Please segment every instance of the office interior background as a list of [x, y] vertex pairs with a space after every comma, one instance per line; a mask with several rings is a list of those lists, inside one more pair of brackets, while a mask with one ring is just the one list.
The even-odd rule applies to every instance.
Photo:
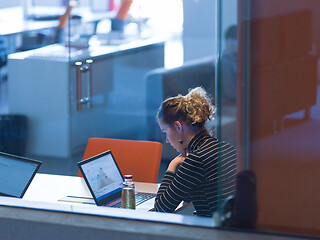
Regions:
[[[168, 97], [187, 93], [190, 88], [202, 86], [210, 93], [217, 108], [214, 121], [208, 127], [216, 137], [224, 140], [235, 146], [238, 152], [238, 170], [251, 169], [256, 175], [259, 212], [257, 230], [307, 236], [320, 236], [320, 209], [317, 205], [320, 201], [319, 185], [320, 181], [320, 101], [319, 97], [320, 85], [320, 33], [318, 26], [320, 15], [320, 0], [134, 0], [129, 11], [129, 17], [119, 29], [114, 30], [113, 20], [122, 1], [92, 0], [67, 1], [55, 0], [0, 0], [0, 31], [8, 57], [7, 65], [1, 67], [0, 92], [0, 151], [11, 153], [43, 161], [39, 172], [66, 175], [76, 175], [78, 171], [77, 164], [82, 158], [88, 139], [94, 137], [158, 141], [164, 145], [159, 176], [159, 183], [170, 160], [177, 154], [166, 141], [165, 137], [158, 127], [155, 116], [160, 103]], [[60, 39], [56, 39], [59, 19], [54, 16], [64, 14], [68, 4], [76, 4], [68, 16], [69, 20], [59, 33]]]

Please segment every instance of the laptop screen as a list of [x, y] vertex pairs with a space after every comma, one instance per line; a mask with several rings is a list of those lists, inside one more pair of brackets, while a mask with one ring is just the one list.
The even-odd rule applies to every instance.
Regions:
[[32, 180], [39, 168], [41, 164], [41, 162], [25, 158], [4, 153], [0, 153], [0, 195], [7, 196], [22, 198]]
[[124, 180], [120, 171], [112, 155], [111, 151], [108, 151], [83, 161], [79, 162], [79, 166], [83, 175], [89, 186], [90, 190], [97, 202], [103, 199], [105, 199], [112, 195], [116, 193], [121, 192], [123, 183]]

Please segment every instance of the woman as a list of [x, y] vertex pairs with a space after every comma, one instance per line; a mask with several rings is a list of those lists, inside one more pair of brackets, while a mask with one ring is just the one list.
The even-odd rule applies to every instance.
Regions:
[[181, 154], [171, 161], [166, 172], [156, 197], [154, 208], [155, 211], [164, 212], [173, 212], [181, 201], [192, 201], [197, 215], [204, 216], [212, 216], [213, 212], [217, 210], [218, 200], [223, 200], [234, 192], [234, 188], [236, 169], [236, 151], [232, 146], [210, 136], [205, 127], [205, 122], [212, 120], [214, 109], [204, 89], [197, 87], [189, 92], [185, 97], [180, 95], [165, 100], [160, 106], [157, 117], [159, 126], [166, 135], [167, 142], [171, 144]]

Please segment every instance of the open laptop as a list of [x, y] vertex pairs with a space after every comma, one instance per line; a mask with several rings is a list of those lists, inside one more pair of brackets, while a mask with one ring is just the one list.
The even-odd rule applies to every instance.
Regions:
[[[90, 191], [97, 206], [101, 206], [116, 207], [121, 207], [121, 195], [124, 179], [116, 162], [110, 150], [87, 159], [82, 161], [78, 163], [79, 168]], [[156, 194], [152, 193], [147, 193], [135, 192], [136, 196], [136, 206], [137, 206], [147, 201], [154, 201]], [[152, 205], [150, 209], [154, 206]]]
[[33, 160], [26, 158], [5, 153], [0, 152], [0, 196], [6, 196], [13, 197], [22, 198], [34, 177], [40, 167], [41, 163], [40, 161]]

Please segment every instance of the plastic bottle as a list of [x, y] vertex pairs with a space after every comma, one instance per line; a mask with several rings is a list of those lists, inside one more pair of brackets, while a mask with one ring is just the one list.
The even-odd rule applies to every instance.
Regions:
[[121, 207], [124, 208], [135, 209], [136, 204], [135, 197], [135, 189], [134, 184], [132, 180], [132, 175], [124, 175], [125, 180], [123, 184], [121, 200]]

